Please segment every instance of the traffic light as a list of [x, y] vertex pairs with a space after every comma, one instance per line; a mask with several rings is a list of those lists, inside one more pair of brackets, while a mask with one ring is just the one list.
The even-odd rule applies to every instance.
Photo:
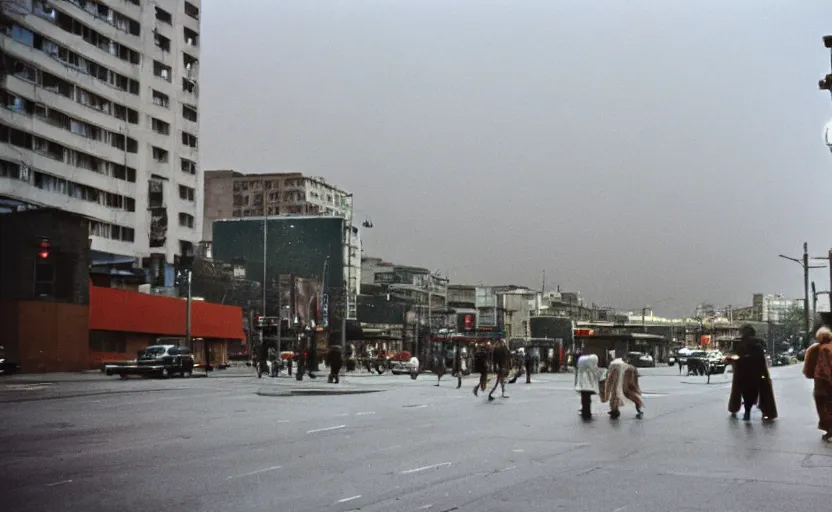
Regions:
[[823, 35], [823, 40], [825, 48], [830, 49], [832, 49], [832, 35], [825, 35], [824, 37]]
[[49, 259], [51, 255], [51, 243], [49, 239], [45, 238], [40, 239], [38, 246], [38, 257], [41, 261], [45, 261]]

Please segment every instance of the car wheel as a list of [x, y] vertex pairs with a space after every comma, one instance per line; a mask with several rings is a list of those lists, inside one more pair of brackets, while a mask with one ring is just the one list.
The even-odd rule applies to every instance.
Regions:
[[163, 368], [160, 373], [160, 375], [162, 378], [166, 378], [170, 377], [170, 373], [168, 369], [167, 368]]

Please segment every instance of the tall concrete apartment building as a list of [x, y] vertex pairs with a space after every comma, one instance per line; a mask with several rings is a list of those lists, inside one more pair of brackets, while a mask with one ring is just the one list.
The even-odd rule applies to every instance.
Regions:
[[0, 107], [0, 209], [7, 211], [51, 206], [79, 214], [88, 219], [92, 251], [139, 258], [153, 255], [170, 263], [175, 255], [189, 252], [202, 236], [202, 178], [198, 152], [199, 118], [200, 0], [3, 0], [0, 24], [0, 92], [4, 109]]
[[265, 215], [334, 216], [351, 219], [352, 194], [327, 183], [323, 178], [305, 176], [299, 173], [245, 174], [231, 170], [205, 170], [203, 237], [203, 241], [210, 243], [212, 239], [212, 225], [215, 220], [261, 216]]

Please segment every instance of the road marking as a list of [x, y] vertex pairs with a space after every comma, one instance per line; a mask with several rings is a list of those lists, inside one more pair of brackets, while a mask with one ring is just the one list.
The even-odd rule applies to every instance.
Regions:
[[445, 463], [436, 464], [422, 467], [404, 471], [401, 472], [401, 474], [410, 474], [419, 472], [433, 469], [437, 469], [451, 466], [451, 462], [443, 462]]
[[342, 499], [337, 501], [337, 503], [343, 503], [355, 500], [362, 497], [362, 495], [358, 495], [351, 497]]
[[405, 405], [402, 407], [407, 408], [425, 408], [430, 406], [427, 404], [420, 404], [418, 405]]
[[522, 449], [513, 449], [512, 452], [519, 453], [521, 453], [525, 451]]
[[230, 480], [232, 479], [255, 475], [258, 474], [279, 469], [281, 469], [281, 466], [273, 466], [271, 467], [254, 471], [242, 474], [229, 476], [226, 480]]
[[65, 481], [54, 482], [56, 483], [52, 483], [45, 485], [48, 487], [52, 487], [65, 484], [70, 483], [73, 481], [71, 480], [63, 480]]
[[276, 423], [290, 423], [290, 420], [277, 420]]
[[388, 447], [379, 449], [379, 451], [384, 451], [396, 449], [402, 447], [402, 445], [395, 445]]
[[351, 415], [348, 413], [341, 413], [339, 414], [335, 414], [334, 417], [345, 417]]
[[357, 416], [372, 415], [374, 415], [377, 413], [373, 412], [359, 412], [354, 414]]
[[511, 466], [503, 469], [498, 472], [503, 472], [512, 470], [517, 468], [516, 464], [515, 466]]
[[309, 430], [305, 433], [309, 434], [327, 431], [330, 431], [344, 428], [347, 426], [345, 425], [340, 425], [338, 426], [330, 427], [318, 429]]
[[613, 512], [624, 512], [626, 511], [628, 507], [626, 506], [622, 507], [621, 507], [614, 510]]
[[419, 508], [418, 510], [426, 510], [434, 506], [432, 505], [434, 504], [428, 504]]

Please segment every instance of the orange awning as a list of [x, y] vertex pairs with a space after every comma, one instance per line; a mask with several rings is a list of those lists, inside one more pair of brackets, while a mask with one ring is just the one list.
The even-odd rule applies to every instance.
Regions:
[[[90, 285], [90, 310], [89, 329], [98, 330], [142, 333], [163, 336], [185, 336], [186, 310], [186, 300], [152, 295], [110, 288], [98, 287]], [[202, 338], [236, 339], [244, 340], [243, 321], [243, 313], [240, 307], [222, 305], [200, 301], [192, 301], [192, 336]]]

